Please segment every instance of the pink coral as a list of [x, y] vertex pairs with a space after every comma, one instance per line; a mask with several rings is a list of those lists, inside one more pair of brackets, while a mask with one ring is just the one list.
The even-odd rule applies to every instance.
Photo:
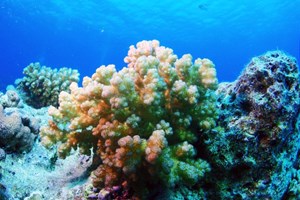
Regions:
[[[195, 184], [195, 180], [199, 180], [209, 168], [207, 163], [199, 158], [195, 158], [196, 152], [194, 144], [197, 139], [198, 135], [214, 126], [216, 117], [214, 91], [217, 85], [216, 75], [213, 63], [207, 59], [198, 59], [193, 63], [191, 55], [187, 54], [178, 59], [171, 49], [161, 46], [157, 40], [140, 42], [135, 46], [131, 46], [127, 56], [124, 60], [129, 65], [117, 72], [113, 65], [99, 67], [91, 78], [85, 77], [83, 81], [83, 87], [79, 87], [75, 82], [70, 85], [70, 93], [64, 92], [60, 93], [58, 108], [51, 107], [48, 112], [52, 117], [49, 125], [41, 129], [42, 143], [49, 146], [60, 141], [59, 152], [60, 157], [66, 157], [71, 150], [79, 148], [82, 153], [90, 154], [92, 147], [95, 154], [100, 157], [102, 162], [94, 172], [93, 177], [94, 186], [98, 187], [118, 185], [126, 182], [137, 191], [145, 191], [147, 182], [159, 180], [163, 182], [173, 181], [170, 185], [180, 184], [180, 180], [192, 180], [191, 184]], [[176, 168], [183, 165], [188, 169], [193, 169], [197, 166], [201, 166], [201, 162], [205, 167], [194, 171], [198, 174], [188, 173], [177, 174]], [[162, 170], [165, 162], [169, 162], [171, 171]], [[149, 174], [156, 175], [156, 180], [148, 179]], [[187, 179], [178, 178], [177, 176], [187, 176]]]

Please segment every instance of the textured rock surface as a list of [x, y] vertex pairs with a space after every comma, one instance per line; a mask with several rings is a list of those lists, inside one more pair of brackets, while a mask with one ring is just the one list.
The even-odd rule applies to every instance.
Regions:
[[0, 105], [4, 106], [3, 107], [3, 108], [12, 107], [22, 107], [23, 105], [21, 100], [18, 94], [15, 90], [7, 90], [5, 94], [1, 93], [0, 94]]
[[[0, 149], [0, 161], [4, 160], [6, 156], [6, 152], [1, 148]], [[0, 174], [0, 176], [1, 176], [1, 175]]]
[[220, 84], [218, 91], [220, 111], [220, 116], [215, 134], [207, 135], [206, 141], [207, 149], [213, 169], [213, 173], [218, 176], [214, 178], [218, 183], [214, 188], [215, 191], [219, 191], [218, 198], [263, 199], [261, 198], [279, 199], [284, 196], [287, 191], [292, 175], [292, 168], [296, 160], [298, 150], [299, 134], [299, 127], [297, 120], [299, 113], [299, 77], [298, 70], [295, 59], [286, 55], [278, 50], [252, 59], [240, 76], [235, 82]]
[[4, 108], [0, 104], [0, 148], [2, 148], [9, 152], [18, 152], [29, 151], [32, 147], [34, 143], [35, 138], [37, 137], [43, 116], [46, 114], [46, 108], [38, 110], [33, 109], [30, 107], [26, 106], [22, 108], [14, 108], [16, 107], [2, 109]]
[[34, 142], [35, 135], [33, 134], [28, 126], [24, 126], [23, 121], [22, 123], [22, 118], [19, 113], [15, 112], [5, 114], [2, 107], [0, 107], [0, 146], [8, 151], [18, 151], [20, 152], [30, 150]]
[[[67, 160], [63, 160], [58, 159], [55, 164], [49, 161], [53, 159], [53, 150], [51, 153], [43, 147], [36, 141], [32, 150], [25, 154], [8, 154], [5, 160], [0, 162], [0, 173], [2, 173], [2, 178], [0, 178], [0, 200], [21, 200], [25, 199], [54, 200], [67, 200], [84, 199], [82, 198], [78, 198], [78, 193], [84, 194], [84, 189], [81, 189], [83, 186], [86, 179], [87, 169], [91, 160], [86, 157], [80, 156], [78, 154], [68, 157]], [[32, 197], [37, 197], [36, 199]]]

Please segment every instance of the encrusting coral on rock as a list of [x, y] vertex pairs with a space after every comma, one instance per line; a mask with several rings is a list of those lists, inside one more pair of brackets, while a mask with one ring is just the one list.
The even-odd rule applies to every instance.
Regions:
[[214, 127], [217, 116], [216, 109], [216, 100], [214, 91], [217, 87], [216, 71], [212, 62], [207, 59], [197, 59], [193, 62], [190, 53], [178, 58], [171, 49], [159, 45], [158, 40], [138, 42], [136, 47], [131, 46], [125, 61], [129, 65], [117, 72], [114, 65], [102, 66], [98, 68], [91, 78], [85, 77], [83, 81], [83, 87], [78, 87], [77, 83], [72, 83], [70, 87], [71, 92], [61, 92], [59, 96], [59, 108], [50, 107], [49, 113], [52, 118], [48, 126], [41, 128], [41, 138], [44, 145], [48, 147], [59, 142], [59, 156], [64, 157], [69, 156], [71, 149], [79, 149], [84, 154], [90, 154], [92, 147], [96, 156], [100, 156], [101, 162], [93, 174], [93, 183], [95, 187], [113, 186], [122, 184], [134, 189], [135, 193], [142, 198], [148, 194], [147, 187], [159, 183], [166, 187], [172, 187], [180, 185], [192, 186], [200, 181], [206, 172], [211, 171], [208, 163], [199, 157], [197, 144], [199, 136]]
[[[292, 179], [289, 184], [289, 187], [287, 195], [291, 200], [296, 200], [300, 198], [300, 155], [298, 152], [297, 159], [297, 160], [295, 164], [293, 169], [290, 169], [289, 173], [293, 174], [292, 175]], [[296, 127], [297, 127], [299, 132], [300, 132], [299, 128], [300, 126], [300, 117], [299, 115], [298, 119]]]
[[300, 138], [298, 121], [300, 108], [299, 77], [298, 67], [295, 59], [287, 55], [280, 51], [272, 51], [260, 56], [253, 58], [236, 81], [231, 83], [221, 83], [217, 91], [220, 112], [220, 116], [217, 122], [218, 127], [211, 133], [205, 135], [205, 144], [208, 155], [209, 162], [213, 167], [212, 174], [220, 174], [215, 177], [211, 177], [211, 181], [216, 183], [211, 194], [221, 199], [276, 199], [287, 198], [288, 190], [299, 150], [299, 144]]
[[3, 148], [8, 151], [20, 151], [18, 152], [26, 151], [30, 150], [33, 144], [38, 130], [35, 130], [35, 134], [31, 132], [30, 128], [22, 123], [22, 119], [19, 113], [15, 112], [9, 113], [10, 114], [5, 114], [3, 110], [3, 108], [0, 104], [0, 147]]
[[68, 68], [52, 69], [46, 66], [42, 66], [38, 63], [32, 63], [25, 68], [24, 67], [23, 73], [25, 76], [21, 79], [17, 79], [16, 82], [17, 88], [26, 103], [31, 106], [35, 108], [39, 108], [52, 105], [57, 107], [59, 93], [63, 91], [69, 91], [69, 87], [72, 82], [79, 82], [79, 75], [78, 71]]
[[[28, 152], [33, 147], [34, 141], [38, 135], [41, 121], [41, 117], [38, 111], [33, 111], [31, 107], [24, 105], [23, 104], [17, 92], [12, 89], [8, 89], [5, 95], [0, 96], [0, 147], [9, 152], [16, 152], [21, 153], [24, 151]], [[45, 113], [41, 111], [42, 115]]]
[[20, 98], [18, 94], [14, 89], [13, 87], [12, 89], [8, 89], [5, 94], [4, 94], [0, 92], [0, 106], [1, 104], [3, 108], [12, 107], [22, 107], [23, 105], [23, 103]]

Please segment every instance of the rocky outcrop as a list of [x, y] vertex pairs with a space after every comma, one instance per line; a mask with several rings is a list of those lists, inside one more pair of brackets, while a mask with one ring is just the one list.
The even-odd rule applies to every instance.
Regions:
[[219, 192], [219, 197], [223, 199], [229, 198], [240, 199], [280, 199], [286, 195], [288, 187], [292, 177], [292, 169], [297, 157], [299, 149], [298, 145], [299, 139], [299, 125], [297, 121], [299, 117], [299, 110], [300, 106], [299, 95], [299, 74], [295, 59], [286, 55], [282, 52], [278, 51], [273, 51], [252, 59], [240, 76], [234, 83], [223, 83], [219, 85], [218, 94], [219, 108], [220, 116], [218, 122], [218, 127], [213, 134], [206, 135], [206, 148], [218, 183], [214, 190]]

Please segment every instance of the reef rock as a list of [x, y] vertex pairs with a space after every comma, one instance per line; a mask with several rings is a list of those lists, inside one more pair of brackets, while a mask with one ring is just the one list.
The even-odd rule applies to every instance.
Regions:
[[[4, 160], [6, 156], [6, 152], [1, 148], [0, 149], [0, 161]], [[0, 176], [1, 178], [1, 174], [0, 172]]]
[[296, 161], [299, 148], [299, 123], [296, 122], [299, 118], [299, 76], [297, 64], [295, 59], [279, 51], [273, 51], [261, 56], [253, 58], [236, 81], [231, 83], [221, 83], [217, 91], [219, 104], [220, 115], [215, 133], [206, 135], [206, 147], [213, 169], [212, 173], [216, 176], [215, 180], [217, 183], [213, 190], [218, 192], [217, 197], [223, 199], [229, 198], [240, 199], [280, 199], [286, 196], [289, 184], [292, 177], [292, 168]]
[[3, 107], [3, 108], [12, 107], [22, 107], [23, 105], [23, 104], [18, 94], [15, 90], [11, 89], [7, 90], [5, 94], [1, 93], [0, 94], [0, 105], [4, 106]]
[[46, 114], [45, 109], [41, 112], [30, 107], [18, 108], [4, 108], [0, 104], [0, 148], [2, 148], [8, 152], [18, 152], [29, 151], [32, 147], [37, 136], [38, 136], [39, 130], [41, 123], [41, 117]]

